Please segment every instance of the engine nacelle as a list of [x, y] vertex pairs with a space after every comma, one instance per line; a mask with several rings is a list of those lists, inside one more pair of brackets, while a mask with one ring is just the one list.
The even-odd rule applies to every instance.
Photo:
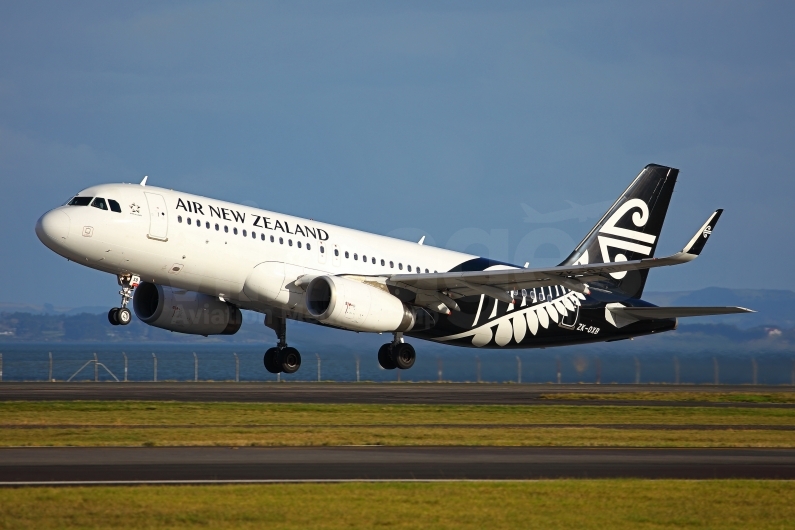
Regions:
[[320, 276], [313, 279], [307, 287], [305, 298], [306, 309], [311, 316], [321, 322], [338, 327], [356, 331], [371, 332], [401, 332], [416, 329], [425, 329], [433, 325], [433, 318], [430, 313], [421, 308], [413, 308], [406, 305], [399, 299], [387, 291], [365, 283], [336, 276]]
[[135, 290], [133, 298], [133, 306], [136, 316], [146, 324], [164, 329], [188, 334], [205, 335], [232, 335], [238, 331], [242, 323], [242, 315], [238, 307], [214, 297], [190, 291], [180, 290], [143, 281]]

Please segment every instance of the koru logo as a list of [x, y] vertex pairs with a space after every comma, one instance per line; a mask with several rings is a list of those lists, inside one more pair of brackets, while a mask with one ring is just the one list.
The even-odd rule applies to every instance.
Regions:
[[709, 237], [711, 235], [712, 231], [712, 230], [711, 226], [707, 225], [702, 234], [705, 239]]
[[140, 206], [135, 203], [133, 203], [129, 205], [131, 212], [132, 215], [140, 215]]
[[[617, 208], [599, 231], [598, 239], [603, 263], [628, 261], [626, 253], [616, 252], [614, 256], [610, 255], [609, 248], [616, 249], [645, 256], [650, 255], [656, 239], [655, 235], [616, 226], [623, 217], [631, 213], [630, 219], [633, 225], [638, 228], [643, 228], [647, 223], [650, 217], [649, 208], [645, 201], [638, 198], [629, 200]], [[626, 270], [609, 274], [616, 279], [622, 279], [626, 274]]]

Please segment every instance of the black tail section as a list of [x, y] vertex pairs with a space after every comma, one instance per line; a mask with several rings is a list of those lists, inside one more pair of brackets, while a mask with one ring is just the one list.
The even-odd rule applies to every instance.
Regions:
[[[679, 171], [673, 168], [651, 164], [644, 168], [628, 188], [617, 200], [566, 260], [560, 265], [618, 262], [653, 257], [661, 231]], [[612, 291], [618, 291], [632, 298], [641, 297], [649, 270], [616, 273], [606, 279], [602, 288]]]

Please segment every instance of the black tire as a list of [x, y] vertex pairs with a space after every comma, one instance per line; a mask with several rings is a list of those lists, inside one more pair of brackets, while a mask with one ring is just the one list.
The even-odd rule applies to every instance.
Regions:
[[411, 368], [415, 362], [416, 356], [414, 348], [409, 343], [401, 343], [393, 348], [393, 353], [392, 357], [397, 368], [405, 370]]
[[132, 319], [131, 313], [129, 309], [125, 307], [126, 308], [121, 308], [116, 311], [116, 319], [119, 325], [128, 325], [131, 321], [131, 317]]
[[274, 347], [267, 350], [264, 356], [264, 365], [267, 371], [271, 373], [277, 373], [281, 372], [281, 368], [278, 362], [278, 349]]
[[397, 367], [393, 359], [391, 349], [391, 345], [392, 344], [388, 343], [381, 346], [378, 352], [378, 361], [380, 366], [384, 369], [388, 370], [392, 370]]
[[110, 323], [110, 324], [115, 326], [119, 325], [119, 322], [117, 318], [118, 308], [113, 308], [109, 310], [108, 315], [108, 319]]
[[295, 373], [300, 368], [301, 362], [301, 357], [299, 352], [295, 348], [287, 347], [279, 351], [278, 362], [282, 372], [289, 374]]

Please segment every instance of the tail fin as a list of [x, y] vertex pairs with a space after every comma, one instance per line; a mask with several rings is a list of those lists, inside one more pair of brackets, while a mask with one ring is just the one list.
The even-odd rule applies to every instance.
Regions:
[[[679, 170], [654, 164], [646, 166], [582, 241], [561, 265], [616, 262], [653, 257], [677, 178]], [[632, 298], [641, 297], [649, 270], [636, 271], [613, 273], [612, 278], [604, 282], [604, 288], [611, 291], [618, 291]]]

